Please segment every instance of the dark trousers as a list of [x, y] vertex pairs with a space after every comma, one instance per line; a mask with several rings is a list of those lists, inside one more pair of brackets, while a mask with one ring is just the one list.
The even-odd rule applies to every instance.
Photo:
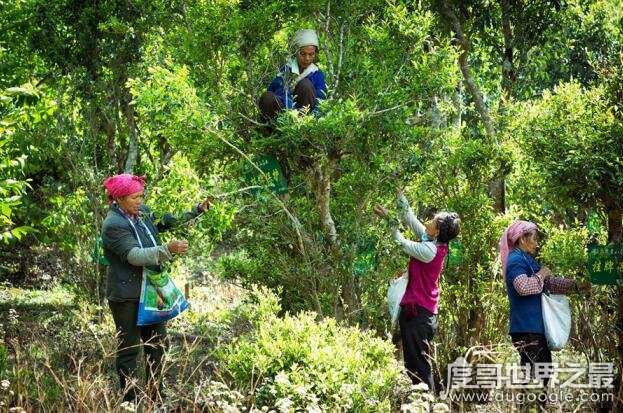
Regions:
[[166, 327], [165, 323], [146, 326], [137, 326], [138, 302], [108, 302], [112, 313], [118, 335], [119, 342], [116, 354], [116, 366], [119, 377], [121, 390], [125, 392], [124, 400], [132, 400], [136, 398], [136, 389], [132, 384], [132, 379], [138, 378], [137, 363], [138, 356], [142, 347], [144, 351], [147, 380], [147, 391], [152, 400], [156, 400], [160, 392], [160, 380], [162, 372], [162, 360], [165, 348]]
[[[315, 88], [309, 79], [305, 78], [298, 82], [294, 89], [294, 105], [297, 109], [310, 108], [314, 106], [317, 98]], [[272, 92], [268, 91], [262, 94], [258, 102], [262, 118], [262, 120], [266, 122], [274, 120], [280, 111], [284, 109], [281, 100]]]
[[399, 322], [401, 334], [404, 360], [405, 366], [414, 384], [422, 382], [426, 383], [431, 391], [435, 394], [435, 388], [429, 356], [430, 352], [430, 343], [437, 330], [437, 315], [422, 307], [416, 306], [415, 316], [412, 311], [408, 311], [402, 306], [399, 318]]
[[[531, 367], [531, 374], [535, 375], [535, 363], [551, 363], [552, 359], [551, 352], [548, 347], [545, 335], [543, 334], [525, 333], [512, 333], [511, 337], [514, 345], [520, 354], [521, 364], [525, 366], [529, 364]], [[543, 384], [546, 388], [549, 381], [549, 377], [544, 377]]]

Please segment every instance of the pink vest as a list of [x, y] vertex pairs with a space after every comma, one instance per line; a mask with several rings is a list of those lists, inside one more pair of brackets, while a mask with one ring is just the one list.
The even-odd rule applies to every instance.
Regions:
[[402, 307], [406, 304], [415, 304], [424, 308], [430, 311], [434, 314], [437, 314], [439, 297], [439, 290], [438, 281], [442, 270], [444, 259], [448, 252], [448, 246], [445, 244], [437, 245], [437, 253], [431, 262], [425, 263], [412, 257], [410, 260], [408, 268], [409, 279], [407, 288], [400, 304]]

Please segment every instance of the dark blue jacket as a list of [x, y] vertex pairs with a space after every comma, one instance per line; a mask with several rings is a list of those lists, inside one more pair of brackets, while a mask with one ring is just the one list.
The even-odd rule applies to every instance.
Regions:
[[[294, 60], [282, 67], [276, 77], [272, 80], [267, 89], [269, 91], [274, 93], [280, 100], [284, 108], [291, 109], [295, 108], [292, 89], [290, 85], [300, 74], [293, 72], [293, 67], [298, 70], [298, 65], [296, 65], [296, 60]], [[318, 99], [325, 99], [326, 95], [326, 84], [324, 74], [320, 68], [317, 70], [307, 75], [306, 78], [310, 80], [316, 91], [316, 95]], [[317, 106], [317, 101], [316, 104], [311, 110], [315, 110]]]
[[544, 326], [542, 316], [541, 297], [541, 293], [524, 296], [518, 294], [513, 285], [513, 281], [518, 275], [525, 274], [530, 277], [540, 270], [540, 265], [535, 261], [533, 257], [519, 249], [515, 249], [509, 254], [506, 269], [506, 287], [510, 305], [510, 333], [533, 333], [544, 334]]

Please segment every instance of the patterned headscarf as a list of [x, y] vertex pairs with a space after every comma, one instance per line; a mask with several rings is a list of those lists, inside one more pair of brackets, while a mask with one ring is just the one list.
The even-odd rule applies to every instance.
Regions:
[[107, 178], [103, 183], [108, 193], [109, 204], [112, 204], [113, 201], [121, 197], [135, 193], [144, 190], [145, 184], [145, 176], [136, 176], [129, 174], [120, 174]]
[[515, 248], [517, 241], [524, 235], [538, 228], [537, 225], [531, 222], [525, 221], [516, 221], [506, 228], [499, 241], [499, 248], [502, 265], [502, 270], [504, 278], [506, 277], [506, 266], [509, 254], [512, 249]]

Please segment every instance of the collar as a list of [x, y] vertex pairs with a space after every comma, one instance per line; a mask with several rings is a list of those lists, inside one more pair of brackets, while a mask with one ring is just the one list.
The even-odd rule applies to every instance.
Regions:
[[312, 63], [302, 72], [304, 73], [299, 73], [300, 69], [296, 58], [291, 58], [287, 65], [292, 73], [298, 76], [300, 75], [304, 77], [310, 74], [311, 73], [318, 71], [320, 69], [314, 64], [316, 63]]
[[296, 58], [291, 58], [289, 63], [288, 64], [289, 67], [291, 72], [297, 75], [299, 74], [299, 67]]

